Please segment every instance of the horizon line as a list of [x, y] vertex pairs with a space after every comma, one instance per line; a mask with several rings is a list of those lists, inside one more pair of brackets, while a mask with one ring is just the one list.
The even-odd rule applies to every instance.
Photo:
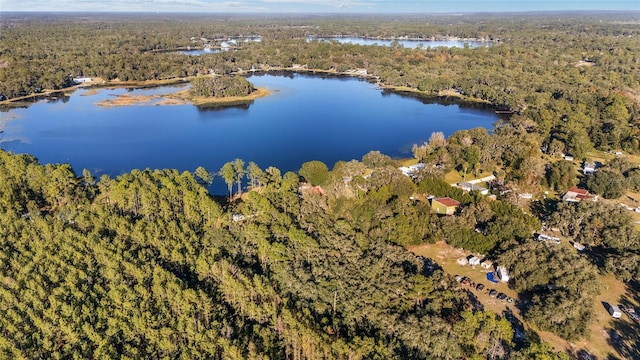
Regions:
[[596, 10], [598, 9], [554, 9], [552, 10], [515, 10], [471, 11], [434, 11], [426, 12], [404, 11], [389, 12], [381, 11], [321, 11], [266, 11], [228, 11], [184, 11], [178, 10], [166, 11], [130, 10], [113, 10], [109, 11], [99, 10], [92, 11], [88, 10], [11, 10], [1, 11], [5, 14], [10, 13], [52, 13], [63, 14], [67, 13], [104, 14], [120, 14], [125, 13], [148, 14], [191, 14], [195, 15], [206, 14], [230, 14], [245, 15], [249, 14], [258, 15], [283, 14], [316, 15], [369, 15], [373, 14], [394, 15], [421, 15], [444, 14], [454, 15], [477, 14], [493, 14], [497, 13], [504, 14], [548, 13], [640, 13], [640, 9], [636, 10], [622, 9]]

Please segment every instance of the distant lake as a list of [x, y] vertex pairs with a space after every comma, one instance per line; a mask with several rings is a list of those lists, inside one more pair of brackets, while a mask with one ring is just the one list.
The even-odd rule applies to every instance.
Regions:
[[[180, 87], [165, 87], [149, 89], [100, 89], [95, 94], [87, 90], [78, 90], [70, 96], [54, 100], [41, 100], [26, 108], [14, 109], [0, 113], [0, 148], [18, 153], [30, 153], [40, 159], [41, 163], [70, 163], [78, 175], [85, 167], [98, 176], [105, 173], [115, 176], [136, 168], [174, 168], [191, 171], [201, 165], [211, 171], [218, 171], [224, 163], [237, 158], [257, 163], [263, 169], [273, 165], [284, 171], [297, 171], [303, 162], [320, 159], [331, 168], [337, 160], [359, 159], [372, 149], [394, 157], [410, 157], [412, 144], [425, 142], [433, 131], [441, 131], [448, 135], [458, 130], [479, 127], [490, 128], [498, 118], [493, 111], [424, 102], [418, 99], [382, 91], [373, 84], [357, 78], [289, 74], [283, 75], [254, 75], [249, 80], [256, 86], [270, 89], [272, 95], [257, 99], [250, 105], [220, 109], [201, 109], [192, 105], [138, 105], [106, 108], [94, 104], [121, 94], [142, 95], [166, 94], [184, 89]], [[217, 176], [211, 189], [215, 193], [226, 193], [226, 184]]]
[[184, 50], [183, 50], [176, 52], [182, 54], [187, 55], [198, 56], [202, 55], [219, 53], [221, 49], [204, 48], [204, 49]]
[[261, 42], [261, 36], [250, 36], [248, 37], [241, 37], [233, 39], [229, 39], [220, 43], [220, 47], [216, 48], [206, 47], [202, 49], [186, 50], [178, 51], [177, 53], [194, 56], [198, 56], [202, 55], [218, 53], [221, 51], [227, 51], [233, 49], [235, 49], [238, 43], [257, 42]]
[[405, 39], [393, 40], [356, 37], [310, 37], [306, 40], [311, 41], [317, 40], [320, 41], [336, 41], [340, 43], [348, 43], [358, 45], [369, 45], [390, 46], [394, 41], [406, 48], [416, 48], [421, 44], [423, 48], [448, 47], [448, 48], [455, 47], [462, 48], [468, 45], [470, 48], [485, 47], [491, 46], [492, 42], [488, 41], [455, 40], [425, 40]]

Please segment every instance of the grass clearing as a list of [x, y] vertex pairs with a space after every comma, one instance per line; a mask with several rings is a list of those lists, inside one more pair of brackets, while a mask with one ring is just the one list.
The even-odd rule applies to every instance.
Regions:
[[452, 170], [447, 173], [446, 173], [444, 177], [444, 181], [450, 184], [454, 184], [463, 181], [463, 177], [459, 174], [459, 172], [455, 170]]

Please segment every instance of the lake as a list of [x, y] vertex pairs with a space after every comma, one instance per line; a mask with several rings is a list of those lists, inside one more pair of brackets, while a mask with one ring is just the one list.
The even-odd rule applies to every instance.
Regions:
[[490, 46], [493, 43], [489, 41], [461, 40], [427, 40], [405, 39], [392, 40], [386, 39], [378, 39], [358, 37], [347, 37], [338, 36], [334, 37], [310, 37], [306, 39], [310, 41], [316, 40], [321, 41], [336, 41], [340, 43], [348, 43], [356, 45], [369, 45], [390, 46], [394, 41], [406, 48], [416, 48], [421, 45], [425, 49], [429, 47], [433, 48], [438, 47], [455, 47], [462, 48], [466, 46], [473, 48]]
[[215, 48], [205, 48], [201, 49], [185, 50], [177, 51], [177, 53], [185, 55], [198, 56], [202, 55], [219, 53], [222, 50]]
[[[54, 100], [41, 100], [29, 106], [0, 113], [0, 148], [18, 153], [30, 153], [40, 159], [41, 163], [70, 163], [78, 174], [86, 167], [95, 175], [106, 173], [113, 176], [138, 168], [174, 168], [191, 171], [201, 165], [211, 171], [218, 171], [224, 163], [237, 158], [257, 163], [263, 169], [273, 165], [284, 171], [297, 171], [303, 162], [320, 159], [331, 168], [337, 160], [359, 159], [372, 149], [394, 157], [410, 157], [412, 144], [425, 142], [433, 131], [441, 131], [448, 135], [458, 130], [479, 127], [491, 128], [497, 117], [493, 111], [462, 107], [454, 104], [424, 103], [418, 99], [380, 90], [373, 84], [358, 78], [317, 76], [291, 73], [286, 75], [254, 75], [249, 80], [256, 86], [270, 89], [272, 95], [257, 99], [250, 105], [219, 109], [203, 109], [190, 105], [142, 105], [103, 107], [94, 104], [123, 94], [142, 95], [166, 94], [184, 89], [179, 87], [167, 87], [135, 90], [123, 89], [78, 90], [70, 96]], [[224, 182], [218, 176], [211, 191], [217, 193], [226, 193]]]

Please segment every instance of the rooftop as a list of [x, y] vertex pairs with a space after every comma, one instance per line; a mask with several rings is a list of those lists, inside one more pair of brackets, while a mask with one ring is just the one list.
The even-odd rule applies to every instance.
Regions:
[[461, 203], [457, 201], [448, 197], [443, 197], [441, 198], [436, 198], [432, 201], [436, 201], [439, 203], [444, 205], [448, 207], [455, 206], [457, 206]]

